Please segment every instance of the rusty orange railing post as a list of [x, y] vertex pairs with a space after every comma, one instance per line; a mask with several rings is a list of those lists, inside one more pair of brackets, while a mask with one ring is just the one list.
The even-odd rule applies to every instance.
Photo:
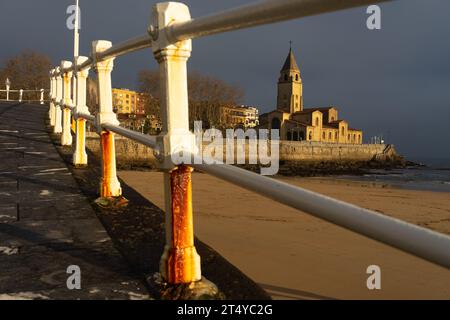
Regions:
[[100, 52], [106, 50], [112, 46], [112, 42], [101, 40], [92, 42], [92, 56], [94, 59], [94, 70], [97, 74], [97, 82], [99, 98], [99, 110], [96, 116], [96, 122], [97, 130], [101, 137], [101, 154], [102, 176], [100, 184], [100, 198], [107, 198], [120, 197], [122, 193], [121, 185], [117, 177], [116, 168], [115, 142], [114, 133], [103, 129], [102, 124], [120, 125], [116, 115], [113, 111], [112, 100], [111, 73], [113, 68], [114, 58], [107, 59], [102, 61], [96, 61], [96, 55]]
[[166, 226], [169, 230], [166, 229], [166, 249], [161, 261], [162, 273], [166, 281], [173, 284], [194, 282], [201, 279], [200, 260], [194, 245], [193, 217], [192, 202], [192, 167], [181, 165], [169, 172], [169, 184], [170, 194], [168, 194], [170, 205], [169, 214], [166, 214]]
[[[169, 283], [174, 284], [189, 283], [201, 280], [200, 257], [197, 253], [194, 244], [193, 220], [192, 211], [192, 195], [191, 180], [192, 168], [185, 165], [180, 165], [172, 160], [172, 155], [182, 150], [193, 152], [195, 145], [194, 135], [189, 131], [188, 112], [187, 71], [187, 62], [191, 52], [191, 40], [180, 41], [172, 45], [168, 45], [167, 33], [160, 32], [153, 39], [152, 48], [155, 57], [159, 64], [160, 74], [160, 97], [163, 128], [158, 140], [160, 168], [164, 170], [166, 242], [165, 248], [160, 263], [160, 271], [163, 278]], [[156, 4], [153, 11], [153, 30], [162, 30], [171, 23], [176, 23], [190, 20], [190, 15], [188, 7], [180, 3], [169, 2]]]

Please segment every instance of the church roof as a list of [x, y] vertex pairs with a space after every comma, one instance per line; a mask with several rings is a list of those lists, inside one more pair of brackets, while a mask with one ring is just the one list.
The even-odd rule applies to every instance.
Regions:
[[290, 49], [288, 55], [282, 68], [281, 71], [291, 70], [295, 70], [299, 71], [299, 69], [295, 58], [291, 48]]
[[292, 114], [308, 114], [312, 113], [316, 111], [320, 111], [321, 113], [321, 110], [317, 109], [305, 109], [301, 111], [297, 111]]
[[321, 112], [330, 110], [331, 109], [337, 109], [334, 107], [318, 107], [314, 108], [305, 108], [304, 111], [307, 112], [321, 111]]
[[297, 125], [304, 126], [302, 127], [306, 127], [311, 126], [309, 125], [306, 123], [305, 123], [298, 121], [290, 119], [284, 120], [287, 122], [293, 123]]

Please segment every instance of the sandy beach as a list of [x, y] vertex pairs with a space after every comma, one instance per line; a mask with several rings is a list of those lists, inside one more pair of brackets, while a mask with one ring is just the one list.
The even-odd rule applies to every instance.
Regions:
[[[203, 241], [214, 248], [233, 264], [262, 286], [276, 299], [450, 299], [450, 271], [300, 212], [205, 174], [194, 173], [193, 182], [195, 233]], [[283, 177], [283, 181], [398, 218], [450, 235], [450, 193], [438, 192], [404, 190], [377, 183], [340, 180], [331, 178], [307, 178]], [[119, 176], [130, 186], [163, 209], [162, 172], [120, 171]], [[366, 286], [366, 268], [370, 265], [381, 266], [381, 290], [368, 290]]]

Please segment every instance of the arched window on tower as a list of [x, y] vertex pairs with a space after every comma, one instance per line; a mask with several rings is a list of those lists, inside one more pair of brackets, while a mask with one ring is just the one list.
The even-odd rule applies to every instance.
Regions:
[[312, 138], [312, 131], [310, 131], [309, 134], [309, 139], [311, 142]]
[[287, 81], [288, 80], [288, 76], [286, 73], [284, 76], [284, 80]]
[[296, 74], [295, 79], [297, 81], [299, 81], [299, 77], [298, 74]]
[[316, 126], [319, 126], [319, 117], [317, 117], [315, 123]]

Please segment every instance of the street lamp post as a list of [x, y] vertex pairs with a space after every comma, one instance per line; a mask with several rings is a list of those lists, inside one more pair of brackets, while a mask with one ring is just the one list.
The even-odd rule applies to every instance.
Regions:
[[9, 95], [10, 85], [11, 83], [8, 77], [5, 82], [6, 88], [6, 100], [9, 101]]

